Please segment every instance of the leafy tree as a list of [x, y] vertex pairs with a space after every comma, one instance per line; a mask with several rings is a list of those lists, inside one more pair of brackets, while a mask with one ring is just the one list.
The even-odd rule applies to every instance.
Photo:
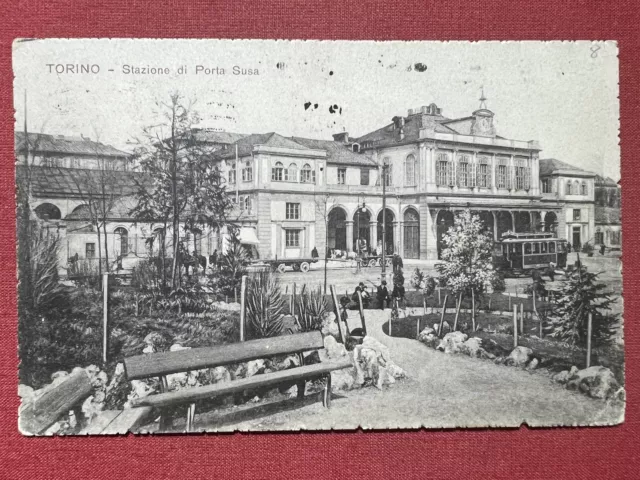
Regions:
[[[492, 282], [496, 274], [493, 268], [492, 259], [493, 241], [491, 237], [486, 231], [479, 216], [472, 214], [470, 210], [465, 210], [455, 217], [454, 224], [443, 236], [442, 262], [435, 266], [440, 276], [440, 283], [450, 290], [454, 296], [478, 296], [485, 292], [486, 286]], [[472, 316], [475, 330], [475, 311]]]
[[590, 272], [578, 259], [578, 267], [568, 269], [567, 278], [562, 283], [560, 295], [556, 299], [556, 303], [549, 316], [551, 324], [551, 335], [572, 344], [583, 345], [587, 344], [588, 314], [592, 314], [592, 337], [594, 344], [606, 344], [616, 335], [618, 326], [618, 315], [606, 314], [615, 300], [611, 298], [611, 292], [606, 291], [607, 285], [598, 282], [599, 274]]
[[431, 296], [435, 292], [437, 284], [436, 279], [430, 276], [423, 272], [418, 268], [416, 268], [413, 273], [410, 283], [412, 287], [416, 289], [417, 291], [421, 291], [423, 295], [426, 303], [427, 298]]
[[131, 212], [141, 221], [162, 223], [165, 228], [171, 226], [172, 250], [171, 287], [176, 290], [180, 283], [180, 224], [186, 231], [193, 231], [202, 225], [218, 229], [228, 224], [228, 214], [232, 207], [232, 201], [226, 190], [214, 154], [217, 147], [198, 141], [194, 127], [200, 122], [200, 117], [193, 109], [193, 104], [184, 101], [179, 93], [171, 94], [169, 101], [156, 103], [162, 117], [160, 122], [144, 129], [144, 139], [136, 150], [136, 156], [142, 171], [148, 174], [147, 178], [137, 182], [137, 205]]

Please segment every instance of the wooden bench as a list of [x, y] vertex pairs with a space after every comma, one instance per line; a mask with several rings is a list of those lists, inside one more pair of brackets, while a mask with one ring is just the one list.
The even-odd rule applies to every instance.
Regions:
[[[80, 370], [66, 377], [61, 383], [44, 388], [42, 394], [27, 401], [20, 407], [19, 418], [20, 429], [23, 433], [34, 435], [42, 434], [64, 414], [73, 409], [76, 413], [76, 417], [80, 418], [80, 405], [93, 392], [89, 376], [84, 370]], [[132, 409], [102, 411], [84, 428], [77, 434], [126, 434], [145, 422], [153, 409], [149, 407]]]
[[[195, 412], [195, 401], [236, 394], [243, 391], [289, 384], [296, 384], [298, 388], [298, 398], [304, 397], [306, 381], [326, 379], [323, 395], [323, 405], [328, 408], [331, 401], [331, 371], [352, 367], [350, 356], [340, 360], [308, 365], [304, 365], [303, 353], [325, 348], [320, 331], [309, 332], [212, 347], [197, 348], [172, 352], [165, 352], [129, 357], [124, 360], [125, 369], [128, 380], [144, 379], [156, 377], [160, 379], [161, 393], [133, 400], [132, 405], [136, 407], [147, 407], [164, 408], [188, 403], [186, 431], [192, 431]], [[166, 376], [170, 374], [241, 363], [253, 360], [296, 354], [300, 360], [300, 367], [233, 380], [228, 382], [196, 387], [192, 387], [170, 392]], [[161, 414], [161, 427], [165, 424], [166, 419]]]

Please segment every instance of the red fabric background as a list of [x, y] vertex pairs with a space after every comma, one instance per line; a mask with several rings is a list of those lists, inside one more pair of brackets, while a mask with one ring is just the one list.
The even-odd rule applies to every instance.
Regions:
[[[131, 0], [33, 1], [15, 0], [2, 4], [0, 70], [0, 264], [4, 268], [0, 281], [0, 472], [2, 478], [239, 478], [303, 478], [364, 477], [372, 479], [403, 478], [637, 478], [639, 453], [637, 447], [639, 378], [638, 301], [633, 294], [639, 282], [640, 255], [634, 246], [640, 225], [634, 213], [640, 207], [639, 166], [636, 156], [640, 149], [639, 120], [640, 68], [637, 2], [512, 0], [447, 2], [391, 1], [333, 2], [322, 0], [312, 2], [275, 0], [261, 2], [188, 0]], [[430, 431], [212, 435], [99, 438], [24, 438], [17, 432], [16, 340], [14, 176], [11, 41], [17, 37], [165, 37], [244, 38], [496, 40], [516, 39], [610, 39], [619, 41], [624, 235], [627, 386], [626, 424], [611, 428]]]

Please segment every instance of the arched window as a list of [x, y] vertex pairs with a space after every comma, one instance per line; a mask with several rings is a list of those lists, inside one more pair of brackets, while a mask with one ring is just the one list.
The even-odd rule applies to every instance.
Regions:
[[272, 181], [283, 181], [284, 179], [284, 167], [282, 163], [277, 161], [275, 165], [272, 169]]
[[585, 196], [588, 195], [588, 189], [586, 181], [582, 181], [581, 186], [581, 192], [580, 190], [581, 195]]
[[292, 182], [298, 182], [298, 168], [296, 164], [295, 163], [291, 163], [285, 173], [285, 177], [286, 177], [285, 181]]
[[572, 193], [572, 182], [569, 180], [567, 180], [566, 185], [566, 190], [565, 194], [567, 195], [571, 195]]
[[315, 183], [315, 170], [314, 172], [309, 164], [305, 164], [302, 169], [301, 172], [301, 183]]
[[449, 156], [447, 153], [442, 152], [437, 154], [436, 159], [436, 182], [438, 186], [451, 186], [453, 178], [452, 171], [452, 167]]
[[124, 227], [119, 227], [114, 230], [115, 240], [115, 248], [120, 250], [117, 252], [118, 256], [124, 256], [128, 255], [129, 251], [128, 246], [128, 232]]
[[235, 184], [236, 182], [236, 164], [235, 162], [231, 162], [228, 173], [228, 180], [229, 184]]
[[248, 195], [244, 197], [244, 198], [242, 207], [246, 214], [252, 214], [252, 200], [251, 196]]
[[252, 162], [249, 160], [245, 162], [245, 163], [242, 170], [242, 181], [245, 182], [251, 182], [253, 179], [253, 177]]
[[61, 219], [61, 212], [59, 208], [55, 205], [50, 203], [43, 203], [35, 208], [34, 210], [38, 218], [45, 220], [57, 220]]
[[572, 188], [572, 194], [577, 195], [581, 194], [580, 193], [580, 182], [579, 184], [578, 180], [574, 180], [574, 182]]
[[405, 160], [405, 186], [416, 186], [416, 160], [414, 155], [408, 155]]
[[490, 159], [485, 156], [481, 156], [478, 158], [477, 173], [477, 186], [481, 188], [491, 188], [492, 184], [490, 163]]
[[472, 166], [471, 161], [471, 157], [466, 154], [462, 154], [458, 156], [457, 173], [457, 185], [460, 187], [469, 187], [473, 186], [472, 180], [473, 176], [471, 170]]

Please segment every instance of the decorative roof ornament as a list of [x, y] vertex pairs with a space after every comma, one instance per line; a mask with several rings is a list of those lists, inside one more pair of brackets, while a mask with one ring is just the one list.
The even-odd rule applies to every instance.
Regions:
[[481, 91], [480, 104], [479, 109], [488, 109], [486, 102], [487, 98], [485, 97], [484, 90], [483, 86], [481, 86]]

